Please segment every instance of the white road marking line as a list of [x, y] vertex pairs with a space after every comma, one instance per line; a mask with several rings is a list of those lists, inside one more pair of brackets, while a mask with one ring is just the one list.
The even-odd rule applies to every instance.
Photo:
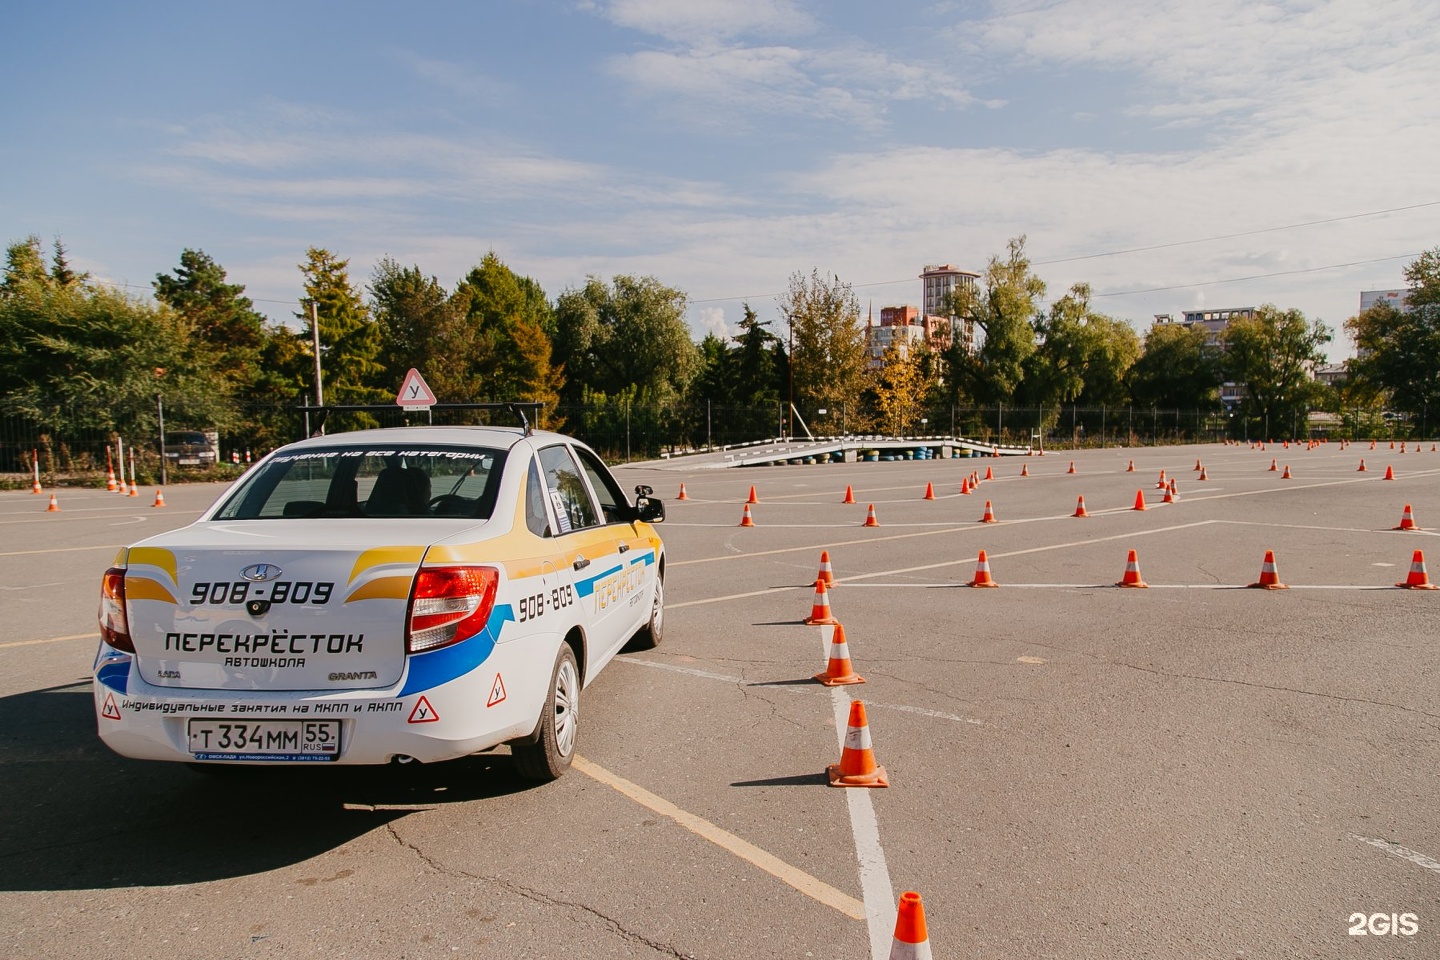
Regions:
[[622, 794], [653, 812], [671, 819], [682, 827], [770, 874], [805, 895], [853, 919], [867, 919], [867, 904], [862, 903], [756, 846], [704, 819], [681, 809], [672, 803], [576, 754], [572, 762], [575, 769]]
[[86, 634], [40, 639], [0, 643], [0, 648], [20, 647], [27, 646], [47, 644], [65, 641], [88, 639], [98, 640], [100, 636], [97, 632]]
[[1425, 855], [1392, 842], [1381, 839], [1364, 837], [1353, 834], [1348, 834], [1351, 838], [1373, 846], [1402, 859], [1406, 860], [1433, 872], [1440, 873], [1440, 863]]
[[0, 553], [0, 557], [21, 556], [96, 550], [118, 550], [120, 545], [102, 545], [62, 548], [55, 548], [34, 550], [7, 552]]
[[[870, 788], [845, 788], [847, 803], [859, 870], [865, 914], [870, 940], [872, 960], [884, 960], [889, 957], [897, 911], [896, 900], [880, 837]], [[852, 699], [848, 687], [836, 686], [830, 689], [837, 736], [837, 748], [843, 753]], [[820, 633], [823, 647], [822, 654], [828, 656], [829, 631], [822, 629]]]
[[[741, 677], [631, 657], [617, 658], [612, 662], [636, 665], [688, 675], [698, 678], [719, 681], [738, 686], [746, 683]], [[867, 706], [871, 708], [905, 713], [979, 726], [984, 725], [984, 721], [914, 706], [867, 701]], [[817, 686], [813, 688], [806, 686], [776, 686], [771, 689], [796, 694], [824, 694], [826, 689]], [[822, 634], [827, 645], [830, 641], [827, 634]], [[828, 657], [828, 646], [823, 655]]]
[[[1117, 583], [1014, 583], [1006, 581], [1000, 584], [1004, 588], [1033, 589], [1110, 589], [1116, 587]], [[1288, 584], [1288, 589], [1309, 590], [1361, 591], [1395, 590], [1402, 589], [1393, 585], [1332, 585]], [[950, 582], [946, 583], [852, 583], [848, 585], [859, 588], [913, 588], [922, 589], [951, 588], [966, 588], [967, 584]], [[1150, 582], [1146, 585], [1151, 589], [1217, 590], [1248, 589], [1248, 584], [1162, 584]]]

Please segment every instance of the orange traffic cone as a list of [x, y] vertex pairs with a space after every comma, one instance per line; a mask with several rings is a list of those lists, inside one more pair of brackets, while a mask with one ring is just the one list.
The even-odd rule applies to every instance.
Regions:
[[928, 500], [935, 500], [935, 495], [933, 489], [933, 485], [929, 482], [927, 482], [923, 499]]
[[1259, 581], [1247, 585], [1252, 588], [1275, 589], [1287, 589], [1288, 587], [1279, 580], [1273, 550], [1267, 550], [1262, 565], [1262, 569]]
[[162, 508], [166, 506], [164, 499], [162, 490], [158, 489], [156, 491], [155, 501], [152, 504], [152, 508]]
[[989, 481], [994, 480], [994, 477], [992, 468], [987, 466], [986, 474], [985, 475], [984, 480]]
[[983, 516], [979, 522], [986, 523], [994, 523], [998, 522], [993, 512], [991, 502], [986, 500]]
[[1395, 449], [1395, 442], [1391, 439], [1389, 446], [1390, 449], [1393, 450]]
[[1136, 550], [1130, 548], [1128, 552], [1126, 568], [1122, 578], [1116, 585], [1120, 587], [1137, 588], [1148, 588], [1148, 584], [1143, 581], [1138, 566], [1138, 555]]
[[865, 679], [854, 673], [843, 626], [836, 622], [834, 629], [826, 670], [812, 677], [822, 684], [828, 686], [846, 685], [864, 683]]
[[1278, 472], [1278, 467], [1276, 458], [1272, 458], [1272, 462], [1270, 467], [1268, 468], [1268, 472]]
[[960, 492], [963, 495], [970, 495], [971, 490], [968, 477], [962, 479], [962, 486]]
[[749, 494], [747, 503], [752, 504], [758, 504], [758, 499], [754, 485], [751, 485], [749, 489]]
[[827, 587], [823, 578], [816, 577], [815, 586], [815, 596], [810, 614], [803, 622], [808, 625], [832, 624], [836, 623], [831, 612]]
[[894, 936], [889, 956], [890, 960], [931, 960], [932, 956], [928, 939], [928, 934], [921, 895], [912, 891], [905, 891], [899, 898]]
[[1166, 471], [1163, 468], [1160, 472], [1155, 489], [1164, 489], [1167, 485]]
[[743, 505], [742, 519], [739, 524], [740, 527], [754, 527], [755, 525], [751, 513], [749, 503]]
[[1372, 440], [1369, 449], [1372, 451], [1376, 449], [1376, 441]]
[[126, 496], [133, 497], [139, 497], [138, 486], [134, 479], [132, 479], [129, 486], [129, 492]]
[[876, 764], [863, 701], [852, 701], [840, 763], [827, 766], [828, 784], [834, 787], [889, 787], [885, 768]]
[[1022, 464], [1022, 469], [1020, 473], [1020, 477], [1029, 477], [1028, 464]]
[[679, 500], [687, 500], [689, 499], [686, 492], [685, 484], [682, 482], [680, 485], [679, 492], [676, 499]]
[[834, 586], [833, 572], [830, 557], [827, 550], [823, 550], [820, 556], [819, 569], [817, 578], [824, 581], [827, 586]]
[[1283, 468], [1284, 470], [1281, 479], [1292, 479], [1291, 473], [1288, 464]]
[[967, 586], [978, 588], [994, 588], [1000, 586], [992, 577], [987, 555], [984, 550], [979, 550], [977, 558], [977, 565], [974, 577]]
[[1196, 464], [1194, 468], [1193, 468], [1195, 472], [1200, 472], [1203, 468], [1201, 461], [1197, 458]]
[[43, 491], [37, 469], [33, 482], [31, 490], [32, 494], [41, 494]]
[[1401, 583], [1395, 585], [1402, 588], [1432, 590], [1440, 588], [1430, 582], [1428, 576], [1422, 551], [1417, 549], [1414, 553], [1411, 568], [1406, 581]]
[[1144, 497], [1143, 490], [1137, 490], [1135, 501], [1132, 509], [1136, 511], [1143, 511], [1147, 509]]
[[1135, 472], [1135, 468], [1134, 464], [1133, 459], [1129, 460], [1126, 472]]
[[107, 492], [116, 492], [118, 486], [113, 466], [107, 464], [107, 479], [106, 488]]
[[45, 512], [60, 512], [60, 509], [57, 497], [55, 493], [51, 493], [48, 505]]
[[1208, 476], [1206, 471], [1203, 465], [1199, 476], [1197, 479], [1200, 481], [1208, 481]]
[[1077, 472], [1075, 466], [1074, 461], [1070, 461], [1068, 469], [1066, 474], [1074, 474]]
[[1394, 480], [1395, 478], [1392, 466], [1387, 464], [1386, 471], [1383, 480]]
[[856, 503], [851, 485], [847, 485], [844, 498], [842, 501], [843, 504], [852, 504]]
[[1403, 531], [1413, 531], [1421, 529], [1414, 522], [1411, 504], [1405, 504], [1400, 524], [1392, 529]]
[[1173, 504], [1176, 500], [1174, 481], [1172, 480], [1165, 488], [1161, 503], [1169, 504]]
[[1085, 503], [1082, 495], [1080, 495], [1077, 500], [1077, 506], [1075, 511], [1072, 515], [1072, 517], [1083, 518], [1088, 518], [1088, 514], [1086, 510]]
[[867, 517], [862, 526], [867, 527], [876, 527], [880, 526], [877, 519], [874, 504], [872, 503], [868, 505]]
[[1363, 457], [1359, 462], [1357, 472], [1366, 472], [1367, 468]]

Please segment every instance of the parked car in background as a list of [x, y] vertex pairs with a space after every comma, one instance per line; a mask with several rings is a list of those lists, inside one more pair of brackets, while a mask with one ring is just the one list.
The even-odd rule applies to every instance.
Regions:
[[216, 437], [199, 431], [171, 431], [166, 434], [164, 452], [168, 463], [173, 466], [188, 467], [205, 467], [214, 466], [218, 460], [218, 445]]

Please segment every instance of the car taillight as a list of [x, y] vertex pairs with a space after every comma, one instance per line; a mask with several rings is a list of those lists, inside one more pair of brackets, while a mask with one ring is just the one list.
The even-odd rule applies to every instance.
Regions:
[[463, 641], [481, 632], [485, 627], [495, 602], [499, 579], [499, 570], [487, 567], [444, 567], [419, 569], [413, 584], [406, 640], [407, 653], [423, 652]]
[[134, 654], [135, 650], [129, 631], [125, 605], [124, 568], [110, 568], [104, 574], [102, 580], [102, 593], [99, 612], [99, 624], [102, 641], [120, 651]]

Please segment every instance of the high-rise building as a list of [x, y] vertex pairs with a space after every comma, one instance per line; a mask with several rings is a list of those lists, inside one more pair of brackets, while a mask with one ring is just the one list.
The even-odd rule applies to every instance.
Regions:
[[1360, 291], [1360, 312], [1364, 312], [1379, 303], [1384, 302], [1400, 312], [1409, 312], [1408, 290], [1402, 289], [1388, 290]]
[[976, 348], [974, 324], [972, 319], [956, 317], [951, 304], [952, 295], [959, 289], [974, 289], [980, 274], [962, 270], [950, 264], [926, 264], [920, 277], [922, 284], [922, 301], [921, 314], [925, 318], [927, 331], [931, 325], [927, 322], [932, 318], [941, 318], [949, 323], [951, 339], [964, 344], [966, 350], [973, 353]]

